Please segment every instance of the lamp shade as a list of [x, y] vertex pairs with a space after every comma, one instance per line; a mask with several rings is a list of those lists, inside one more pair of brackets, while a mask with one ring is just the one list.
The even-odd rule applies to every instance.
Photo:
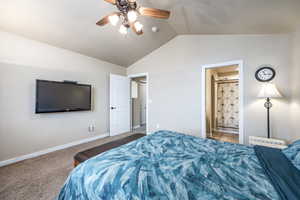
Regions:
[[258, 98], [281, 98], [282, 96], [275, 85], [270, 83], [266, 83], [268, 84], [264, 84], [259, 93]]

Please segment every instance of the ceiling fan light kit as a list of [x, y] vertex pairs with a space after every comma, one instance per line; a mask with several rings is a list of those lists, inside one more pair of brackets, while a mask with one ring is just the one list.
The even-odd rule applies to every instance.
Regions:
[[137, 20], [138, 16], [137, 12], [134, 10], [130, 10], [127, 14], [128, 21], [131, 23], [135, 22]]
[[142, 24], [138, 21], [137, 20], [134, 24], [136, 30], [139, 32], [143, 30], [143, 24]]
[[119, 32], [124, 35], [126, 35], [128, 31], [128, 27], [126, 27], [126, 26], [122, 24], [120, 27]]
[[118, 24], [119, 20], [119, 16], [116, 14], [109, 16], [109, 20], [111, 24], [111, 25], [116, 26]]
[[171, 16], [169, 11], [151, 8], [147, 8], [138, 6], [136, 0], [105, 0], [105, 1], [114, 5], [118, 8], [119, 12], [115, 12], [109, 15], [108, 15], [96, 23], [97, 25], [102, 26], [103, 26], [109, 23], [114, 26], [116, 26], [121, 20], [121, 26], [120, 24], [119, 32], [124, 35], [128, 34], [128, 29], [130, 28], [138, 35], [142, 35], [143, 33], [143, 24], [141, 24], [138, 20], [139, 15], [143, 16], [147, 16], [162, 19], [167, 19]]

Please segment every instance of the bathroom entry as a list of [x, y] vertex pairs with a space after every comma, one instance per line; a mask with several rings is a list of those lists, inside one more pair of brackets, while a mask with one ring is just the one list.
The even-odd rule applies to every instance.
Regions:
[[146, 134], [147, 110], [147, 77], [144, 76], [142, 77], [131, 78], [131, 98], [132, 116], [131, 120], [132, 126], [132, 131], [135, 133], [142, 133]]
[[239, 79], [240, 81], [239, 66], [237, 65], [228, 66], [215, 68], [211, 68], [206, 69], [206, 137], [209, 138], [221, 141], [235, 143], [239, 143], [239, 121], [240, 123], [239, 114], [240, 102], [239, 95]]

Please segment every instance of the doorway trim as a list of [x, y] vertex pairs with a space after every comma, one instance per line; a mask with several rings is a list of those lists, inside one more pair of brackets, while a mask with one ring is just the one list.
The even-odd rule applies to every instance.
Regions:
[[[136, 74], [132, 74], [128, 75], [128, 79], [129, 77], [131, 81], [134, 78], [142, 77], [146, 77], [146, 83], [147, 81], [146, 88], [146, 134], [148, 135], [150, 134], [149, 129], [149, 74], [147, 73], [140, 73]], [[131, 119], [131, 130], [133, 129], [132, 120], [133, 113], [132, 112], [132, 108], [130, 113]], [[130, 97], [131, 107], [132, 105], [132, 98]]]
[[201, 135], [202, 139], [207, 137], [206, 128], [206, 71], [207, 69], [211, 69], [229, 66], [234, 65], [238, 65], [239, 67], [239, 75], [240, 73], [239, 80], [239, 142], [240, 144], [244, 144], [244, 65], [243, 60], [236, 60], [234, 61], [230, 61], [221, 63], [204, 65], [202, 67], [202, 79], [201, 94], [202, 92], [201, 99], [201, 105], [202, 109], [201, 114], [201, 126], [202, 126], [201, 130], [202, 130]]

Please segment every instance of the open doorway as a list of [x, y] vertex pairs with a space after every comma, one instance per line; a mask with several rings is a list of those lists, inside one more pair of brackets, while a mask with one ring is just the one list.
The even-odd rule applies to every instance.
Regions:
[[234, 63], [229, 63], [204, 66], [203, 69], [203, 96], [203, 107], [205, 108], [202, 117], [202, 121], [203, 131], [202, 135], [204, 138], [208, 138], [220, 141], [235, 143], [243, 143], [243, 121], [242, 117], [243, 109], [242, 102], [243, 104], [242, 83], [242, 62], [232, 62]]
[[142, 133], [147, 134], [147, 93], [148, 87], [147, 76], [142, 75], [142, 76], [135, 77], [131, 77], [131, 122], [132, 132], [135, 133]]

